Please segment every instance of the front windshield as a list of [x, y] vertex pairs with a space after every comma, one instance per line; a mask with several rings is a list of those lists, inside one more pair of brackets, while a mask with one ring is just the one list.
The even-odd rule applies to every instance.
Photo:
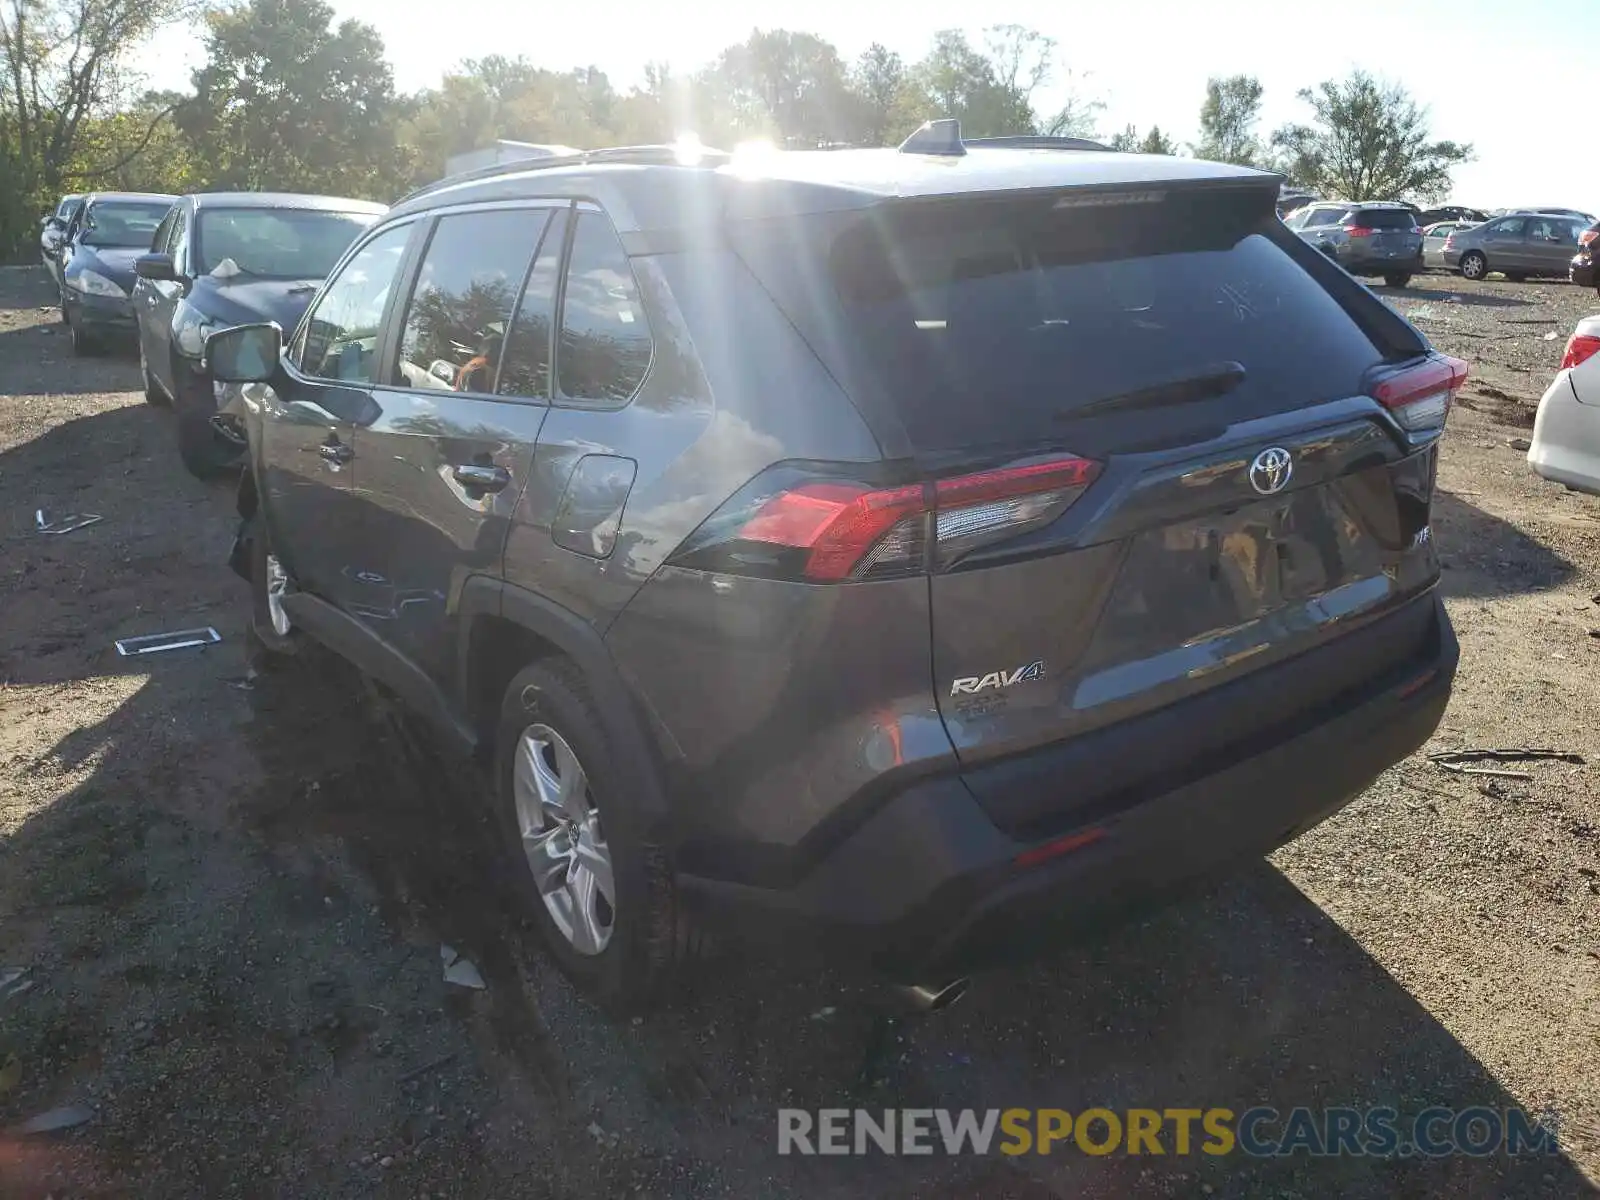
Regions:
[[112, 201], [96, 203], [90, 210], [88, 224], [81, 240], [84, 245], [113, 248], [149, 248], [155, 232], [171, 207], [171, 201], [149, 202], [121, 202]]
[[319, 279], [325, 277], [359, 233], [376, 220], [376, 214], [292, 209], [221, 208], [201, 211], [195, 248], [200, 274], [230, 275], [235, 272], [222, 264], [230, 262], [238, 274], [250, 277], [284, 279]]

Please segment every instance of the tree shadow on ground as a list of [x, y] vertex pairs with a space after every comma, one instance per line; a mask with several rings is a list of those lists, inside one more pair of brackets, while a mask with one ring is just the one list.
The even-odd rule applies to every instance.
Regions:
[[1433, 301], [1460, 305], [1464, 307], [1505, 308], [1531, 307], [1537, 302], [1523, 299], [1465, 290], [1459, 291], [1439, 287], [1421, 286], [1409, 286], [1402, 288], [1384, 288], [1380, 294], [1383, 298]]

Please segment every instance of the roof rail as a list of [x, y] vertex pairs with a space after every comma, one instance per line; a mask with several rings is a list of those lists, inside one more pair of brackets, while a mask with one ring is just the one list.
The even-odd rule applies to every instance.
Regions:
[[1030, 149], [1110, 151], [1110, 147], [1090, 139], [1077, 137], [1042, 135], [1014, 135], [966, 139], [965, 145], [971, 147]]
[[452, 175], [415, 189], [395, 202], [396, 206], [445, 187], [506, 175], [560, 167], [612, 163], [630, 163], [652, 165], [675, 165], [697, 167], [716, 167], [730, 161], [731, 155], [719, 149], [696, 145], [691, 151], [680, 145], [662, 144], [602, 148], [569, 155], [555, 155], [497, 163]]
[[926, 122], [908, 137], [898, 148], [901, 153], [957, 157], [966, 155], [968, 147], [975, 148], [1109, 151], [1109, 147], [1086, 138], [1044, 135], [1013, 135], [963, 139], [958, 119], [940, 119]]

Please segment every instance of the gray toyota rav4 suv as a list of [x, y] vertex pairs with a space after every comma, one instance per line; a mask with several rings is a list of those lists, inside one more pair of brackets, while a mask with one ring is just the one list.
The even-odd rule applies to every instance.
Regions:
[[449, 179], [401, 201], [354, 244], [286, 343], [271, 324], [212, 333], [204, 362], [249, 433], [234, 566], [253, 583], [253, 634], [265, 651], [290, 651], [307, 636], [348, 657], [493, 766], [492, 802], [530, 905], [563, 969], [603, 1001], [637, 1004], [655, 994], [708, 926], [808, 935], [905, 983], [935, 986], [1056, 932], [1096, 925], [1232, 861], [1269, 851], [1325, 817], [1430, 736], [1446, 704], [1457, 659], [1429, 526], [1439, 436], [1466, 369], [1278, 222], [1278, 177], [1190, 159], [1119, 154], [1081, 143], [970, 141], [936, 121], [898, 149], [685, 158], [669, 147], [588, 152]]

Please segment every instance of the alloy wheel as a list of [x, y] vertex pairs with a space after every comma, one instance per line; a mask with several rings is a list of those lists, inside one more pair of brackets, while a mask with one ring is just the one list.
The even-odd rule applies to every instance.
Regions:
[[612, 860], [585, 771], [568, 742], [548, 725], [532, 724], [520, 734], [513, 769], [513, 791], [518, 828], [526, 861], [550, 918], [575, 951], [588, 957], [600, 954], [608, 945], [615, 927], [615, 886]]

